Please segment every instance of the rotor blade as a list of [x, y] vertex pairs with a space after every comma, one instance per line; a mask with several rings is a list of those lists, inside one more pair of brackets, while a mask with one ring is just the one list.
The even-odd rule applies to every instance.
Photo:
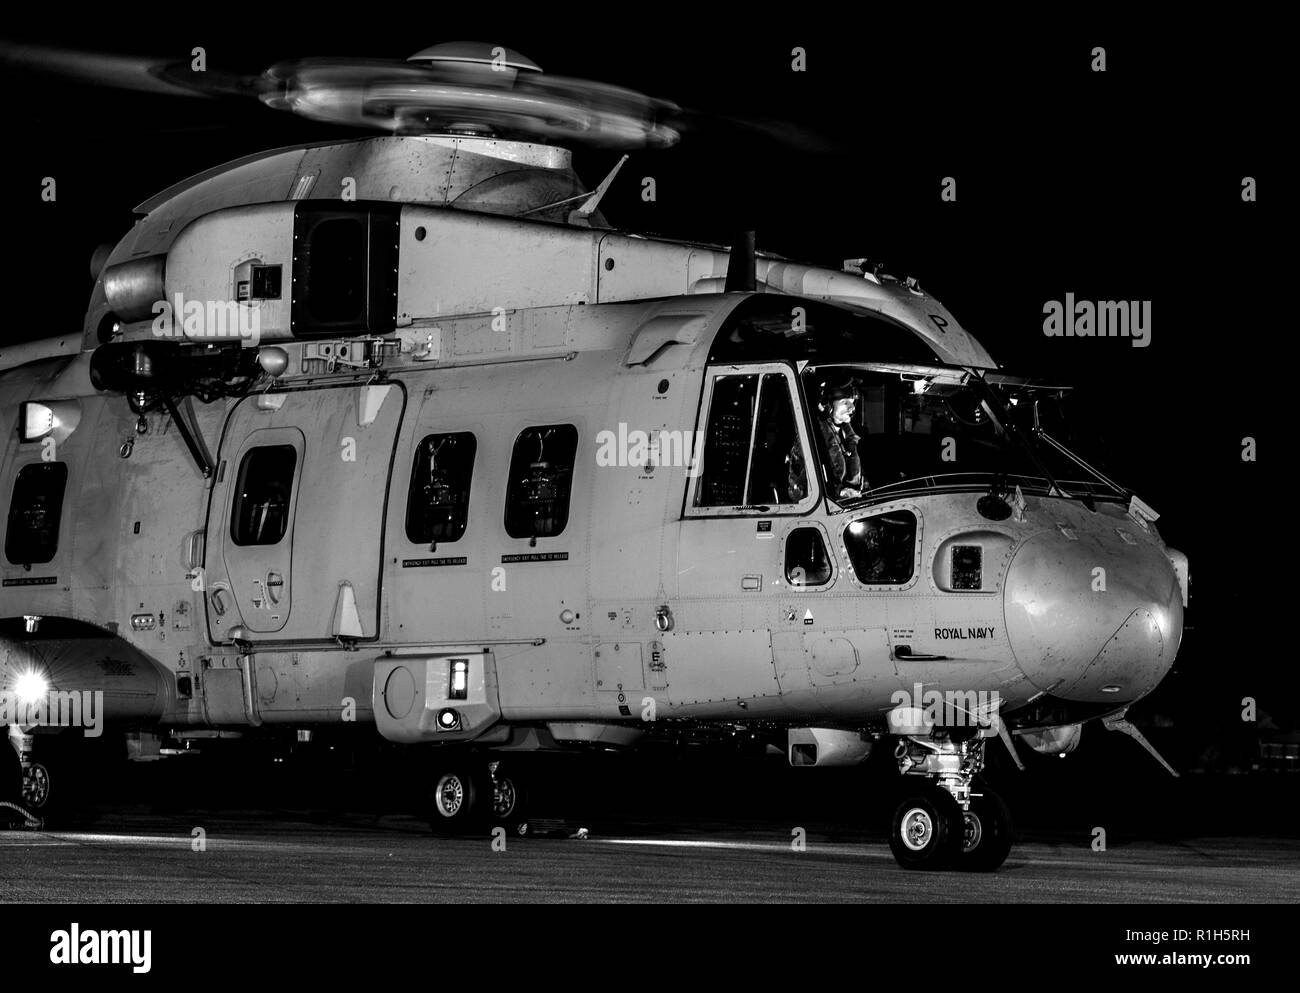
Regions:
[[27, 72], [80, 82], [165, 96], [210, 98], [225, 95], [255, 95], [261, 86], [260, 78], [216, 69], [194, 70], [188, 60], [169, 60], [145, 56], [104, 54], [39, 45], [21, 44], [10, 41], [0, 41], [0, 64]]

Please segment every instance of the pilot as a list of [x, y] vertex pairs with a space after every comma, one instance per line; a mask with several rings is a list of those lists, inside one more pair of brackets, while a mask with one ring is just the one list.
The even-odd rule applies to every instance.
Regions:
[[851, 419], [856, 404], [855, 391], [850, 381], [821, 383], [816, 423], [820, 439], [829, 495], [834, 500], [861, 496], [866, 484], [863, 478], [858, 446], [860, 438], [853, 430]]

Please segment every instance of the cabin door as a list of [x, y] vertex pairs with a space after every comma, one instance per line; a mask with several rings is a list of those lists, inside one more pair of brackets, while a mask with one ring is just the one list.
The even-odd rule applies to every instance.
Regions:
[[712, 367], [707, 372], [698, 428], [704, 432], [703, 453], [695, 475], [688, 480], [685, 511], [678, 536], [676, 618], [662, 640], [672, 700], [686, 702], [768, 696], [781, 692], [771, 636], [778, 619], [778, 599], [785, 591], [780, 559], [782, 518], [807, 513], [818, 501], [816, 482], [810, 477], [811, 449], [798, 404], [794, 372], [789, 366], [774, 364]]
[[405, 404], [405, 392], [399, 383], [254, 394], [241, 400], [230, 414], [222, 440], [208, 518], [204, 578], [209, 628], [214, 641], [230, 641], [232, 628], [242, 627], [245, 640], [302, 642], [376, 638], [379, 631], [383, 518], [397, 434]]

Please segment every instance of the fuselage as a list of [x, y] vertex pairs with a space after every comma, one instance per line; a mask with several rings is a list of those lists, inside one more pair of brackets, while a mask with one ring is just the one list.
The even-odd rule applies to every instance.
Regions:
[[[893, 443], [920, 444], [906, 395], [916, 381], [964, 390], [992, 360], [937, 302], [910, 288], [777, 260], [759, 259], [760, 292], [722, 292], [723, 251], [423, 205], [375, 208], [367, 236], [393, 239], [392, 326], [300, 333], [303, 213], [283, 200], [198, 211], [165, 240], [146, 224], [111, 261], [87, 316], [86, 349], [0, 373], [0, 414], [7, 430], [0, 487], [10, 509], [0, 602], [7, 670], [39, 666], [60, 689], [104, 690], [109, 718], [184, 728], [372, 722], [392, 740], [507, 742], [532, 725], [580, 738], [657, 719], [881, 729], [901, 693], [996, 694], [1001, 715], [1026, 727], [1058, 725], [1118, 710], [1150, 691], [1174, 663], [1185, 597], [1171, 557], [1151, 523], [1117, 499], [1082, 500], [1067, 487], [1000, 486], [983, 460], [958, 477], [896, 469]], [[237, 300], [247, 264], [280, 265], [285, 293], [258, 305], [265, 323], [256, 340], [204, 342], [201, 334], [151, 335], [147, 312], [131, 313], [126, 335], [102, 332], [116, 296], [137, 306], [154, 292], [147, 260], [162, 251], [166, 298]], [[900, 480], [847, 502], [830, 499], [817, 440], [815, 377], [829, 365], [860, 376], [879, 446], [866, 426], [865, 475]], [[128, 404], [133, 391], [106, 368], [166, 363], [183, 383], [194, 352], [210, 345], [259, 359], [257, 379], [223, 396], [180, 390], [176, 410]], [[19, 423], [23, 402], [70, 402], [78, 415], [72, 429], [24, 442]], [[365, 314], [387, 309], [371, 272]], [[457, 723], [439, 729], [435, 715], [450, 708]], [[317, 308], [349, 308], [347, 292]], [[991, 494], [1009, 509], [987, 514]]]

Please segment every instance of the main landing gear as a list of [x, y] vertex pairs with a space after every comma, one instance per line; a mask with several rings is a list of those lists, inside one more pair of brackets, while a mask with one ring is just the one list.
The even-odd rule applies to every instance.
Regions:
[[527, 832], [525, 813], [526, 792], [523, 783], [512, 769], [502, 767], [502, 762], [467, 758], [456, 763], [437, 767], [429, 780], [425, 816], [435, 834], [459, 834], [476, 832], [484, 827], [494, 828], [500, 826], [521, 836]]
[[898, 863], [908, 869], [937, 869], [954, 868], [967, 871], [994, 871], [1005, 861], [1013, 841], [1013, 826], [1007, 805], [993, 792], [974, 793], [972, 783], [983, 767], [985, 738], [977, 737], [962, 741], [907, 736], [900, 739], [895, 755], [907, 786], [891, 822], [890, 847]]

